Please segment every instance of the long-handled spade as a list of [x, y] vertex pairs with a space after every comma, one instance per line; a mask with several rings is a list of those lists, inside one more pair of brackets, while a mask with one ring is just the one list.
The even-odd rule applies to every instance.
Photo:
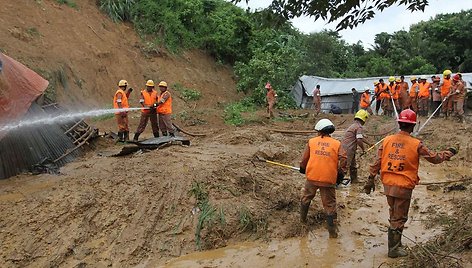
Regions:
[[[264, 158], [259, 156], [255, 156], [255, 159], [259, 161], [275, 165], [280, 166], [285, 168], [289, 168], [295, 170], [300, 171], [300, 168], [298, 167], [292, 166], [285, 164], [265, 159]], [[347, 185], [350, 183], [350, 179], [345, 179], [344, 177], [342, 178], [338, 178], [337, 184], [340, 184]], [[339, 179], [341, 181], [338, 183]]]

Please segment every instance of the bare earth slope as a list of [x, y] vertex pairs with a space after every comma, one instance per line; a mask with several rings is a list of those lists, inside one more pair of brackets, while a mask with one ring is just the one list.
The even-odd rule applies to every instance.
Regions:
[[[61, 103], [70, 104], [68, 108], [83, 107], [111, 106], [111, 101], [118, 81], [125, 78], [136, 91], [131, 96], [131, 105], [138, 105], [139, 93], [138, 89], [142, 88], [147, 79], [166, 80], [172, 88], [176, 83], [199, 90], [203, 96], [196, 106], [213, 106], [237, 98], [231, 68], [215, 64], [213, 59], [199, 51], [188, 52], [178, 56], [170, 54], [161, 49], [150, 49], [137, 35], [131, 25], [113, 23], [107, 16], [99, 11], [94, 0], [86, 0], [76, 1], [77, 8], [59, 4], [53, 0], [41, 0], [37, 1], [25, 0], [12, 1], [8, 0], [0, 0], [0, 50], [38, 72], [51, 82]], [[176, 97], [175, 105], [178, 110], [184, 110], [188, 104]]]

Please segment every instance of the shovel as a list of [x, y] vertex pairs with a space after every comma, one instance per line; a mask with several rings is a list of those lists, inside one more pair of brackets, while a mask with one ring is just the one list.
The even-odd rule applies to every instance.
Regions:
[[264, 162], [271, 164], [276, 165], [283, 167], [288, 168], [299, 171], [301, 169], [298, 167], [292, 166], [284, 164], [281, 163], [268, 160], [265, 159], [259, 156], [254, 157], [259, 161]]

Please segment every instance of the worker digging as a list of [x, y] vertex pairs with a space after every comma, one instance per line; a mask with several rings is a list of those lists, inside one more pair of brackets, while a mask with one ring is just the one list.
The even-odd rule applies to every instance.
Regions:
[[346, 171], [346, 154], [340, 142], [330, 136], [335, 130], [334, 124], [328, 119], [320, 119], [315, 126], [315, 130], [318, 132], [318, 136], [309, 140], [302, 157], [299, 172], [306, 175], [306, 180], [300, 204], [300, 220], [305, 223], [307, 220], [308, 209], [312, 200], [315, 196], [318, 189], [320, 193], [323, 207], [326, 213], [327, 225], [330, 238], [337, 238], [338, 234], [337, 225], [336, 198], [336, 192], [335, 188], [337, 181], [342, 180]]

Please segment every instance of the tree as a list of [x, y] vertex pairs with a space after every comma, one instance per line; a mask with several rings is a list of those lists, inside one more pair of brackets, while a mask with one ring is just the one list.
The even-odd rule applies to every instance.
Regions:
[[[376, 12], [380, 12], [389, 7], [394, 5], [405, 6], [408, 11], [423, 11], [428, 4], [429, 0], [328, 0], [323, 1], [317, 0], [272, 0], [270, 9], [288, 19], [303, 16], [309, 16], [314, 18], [314, 20], [322, 19], [331, 22], [341, 19], [337, 26], [337, 30], [352, 28], [374, 17]], [[241, 2], [241, 0], [231, 0], [235, 3]], [[247, 4], [252, 0], [245, 0]]]

